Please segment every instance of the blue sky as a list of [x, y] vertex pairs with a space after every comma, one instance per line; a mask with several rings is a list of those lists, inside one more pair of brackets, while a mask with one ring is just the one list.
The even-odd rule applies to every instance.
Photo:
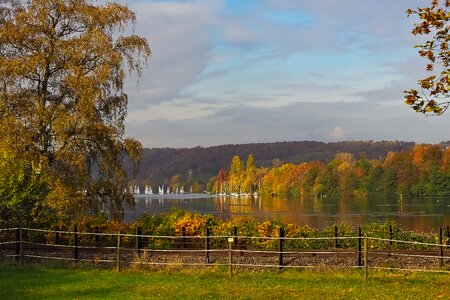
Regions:
[[120, 1], [137, 13], [136, 32], [149, 40], [153, 56], [137, 87], [134, 79], [130, 78], [126, 88], [129, 98], [129, 111], [126, 123], [127, 135], [138, 138], [146, 147], [189, 147], [228, 144], [304, 140], [334, 141], [349, 140], [398, 140], [433, 143], [449, 139], [450, 116], [428, 117], [415, 113], [403, 103], [403, 91], [416, 87], [417, 80], [424, 76], [424, 61], [412, 47], [421, 41], [409, 33], [415, 20], [406, 16], [405, 9], [428, 5], [430, 1], [350, 0], [201, 0], [170, 1], [154, 0]]

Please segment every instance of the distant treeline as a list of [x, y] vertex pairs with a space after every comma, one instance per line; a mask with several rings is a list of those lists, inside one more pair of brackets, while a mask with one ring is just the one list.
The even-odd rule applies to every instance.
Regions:
[[[250, 153], [254, 155], [256, 166], [268, 168], [282, 164], [297, 164], [315, 161], [326, 163], [332, 160], [336, 154], [340, 152], [351, 153], [355, 160], [365, 159], [370, 160], [384, 160], [388, 152], [399, 152], [412, 149], [415, 144], [411, 142], [389, 141], [356, 141], [327, 143], [312, 141], [301, 141], [299, 142], [257, 143], [253, 144], [227, 145], [208, 147], [183, 148], [179, 149], [167, 148], [144, 149], [139, 171], [134, 174], [134, 180], [129, 184], [148, 185], [154, 189], [163, 184], [174, 187], [184, 185], [185, 189], [193, 185], [193, 191], [201, 191], [212, 188], [213, 182], [209, 181], [211, 177], [216, 176], [220, 169], [227, 169], [234, 154], [246, 159]], [[132, 166], [128, 166], [129, 174], [133, 175]]]
[[212, 191], [216, 193], [257, 193], [268, 195], [336, 196], [343, 196], [366, 197], [376, 195], [382, 195], [387, 196], [397, 194], [408, 196], [450, 196], [450, 147], [443, 145], [428, 145], [424, 144], [415, 146], [410, 150], [388, 152], [386, 156], [375, 159], [362, 158], [356, 159], [352, 153], [342, 152], [335, 154], [334, 158], [327, 162], [318, 161], [304, 162], [299, 164], [285, 163], [270, 167], [255, 167], [253, 155], [249, 155], [246, 163], [242, 162], [239, 156], [234, 156], [228, 170], [222, 169], [214, 179]]

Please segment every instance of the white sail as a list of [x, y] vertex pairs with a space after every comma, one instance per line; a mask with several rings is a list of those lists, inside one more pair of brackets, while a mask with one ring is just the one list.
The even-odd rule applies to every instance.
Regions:
[[140, 194], [140, 190], [138, 186], [135, 186], [133, 192], [134, 194], [139, 195]]

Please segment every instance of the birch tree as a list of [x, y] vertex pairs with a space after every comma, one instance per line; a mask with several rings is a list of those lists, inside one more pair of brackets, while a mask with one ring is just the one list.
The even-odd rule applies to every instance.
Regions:
[[60, 216], [107, 211], [115, 218], [120, 217], [123, 201], [131, 201], [132, 195], [125, 191], [127, 179], [121, 161], [128, 156], [137, 163], [140, 157], [141, 145], [137, 140], [124, 137], [124, 123], [127, 112], [127, 96], [124, 91], [124, 82], [127, 72], [134, 73], [139, 77], [151, 54], [147, 40], [133, 33], [126, 34], [127, 27], [136, 21], [135, 13], [125, 6], [115, 3], [100, 5], [88, 0], [0, 0], [0, 123], [8, 125], [15, 129], [0, 134], [4, 136], [22, 133], [8, 141], [14, 141], [14, 145], [6, 145], [16, 149], [20, 159], [39, 171], [40, 178], [46, 182], [49, 191], [38, 200], [40, 204]]

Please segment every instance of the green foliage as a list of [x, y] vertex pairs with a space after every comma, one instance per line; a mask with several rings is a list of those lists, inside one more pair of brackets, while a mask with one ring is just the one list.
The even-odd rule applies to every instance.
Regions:
[[[347, 224], [339, 224], [332, 226], [328, 226], [324, 228], [323, 233], [324, 236], [334, 236], [335, 232], [335, 227], [337, 227], [337, 236], [340, 237], [354, 237], [358, 236], [358, 233], [356, 229], [351, 226]], [[338, 239], [337, 244], [339, 248], [355, 248], [357, 243], [357, 239]], [[334, 242], [328, 239], [328, 243]]]
[[8, 146], [9, 140], [5, 137], [0, 132], [0, 140], [3, 136], [4, 138], [0, 144], [0, 225], [6, 226], [26, 226], [35, 222], [40, 222], [44, 218], [45, 212], [42, 211], [42, 204], [38, 201], [46, 194], [48, 187], [48, 183], [33, 169], [29, 163], [12, 148]]
[[395, 178], [395, 173], [390, 168], [386, 169], [382, 173], [380, 177], [379, 186], [378, 188], [381, 194], [385, 196], [390, 196], [394, 194], [395, 194], [396, 187]]
[[[307, 225], [286, 224], [285, 229], [285, 236], [295, 238], [308, 238], [321, 237], [322, 235], [320, 231], [316, 229], [312, 228]], [[318, 249], [322, 248], [325, 244], [330, 245], [329, 241], [323, 240], [309, 240], [307, 239], [303, 240], [286, 240], [285, 245], [286, 249], [314, 249], [314, 248]]]

